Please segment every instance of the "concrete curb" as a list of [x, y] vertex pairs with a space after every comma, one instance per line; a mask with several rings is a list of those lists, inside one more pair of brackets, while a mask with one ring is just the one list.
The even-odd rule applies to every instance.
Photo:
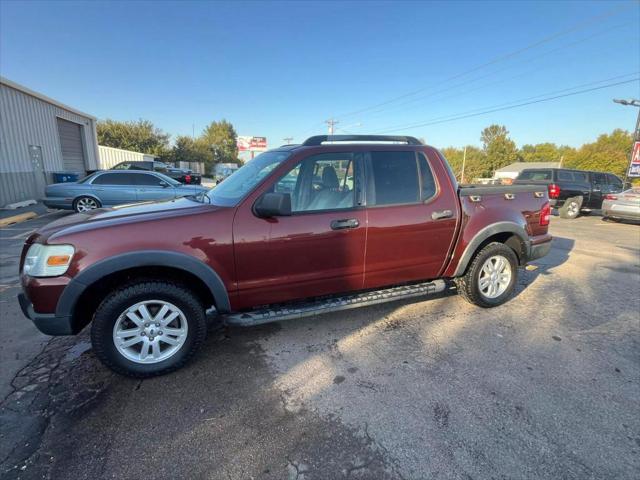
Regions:
[[25, 213], [16, 215], [0, 219], [0, 227], [4, 227], [18, 223], [35, 218], [39, 215], [34, 212], [27, 212]]

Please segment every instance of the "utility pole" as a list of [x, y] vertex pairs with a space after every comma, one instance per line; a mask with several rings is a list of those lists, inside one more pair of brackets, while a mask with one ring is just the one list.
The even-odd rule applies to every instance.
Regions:
[[328, 134], [330, 135], [334, 135], [334, 126], [340, 122], [336, 120], [332, 119], [326, 120], [324, 123], [328, 124]]
[[293, 137], [286, 137], [283, 139], [286, 145], [290, 145], [293, 139]]
[[[633, 155], [635, 148], [636, 142], [640, 142], [640, 100], [636, 99], [631, 99], [627, 100], [621, 99], [613, 99], [614, 102], [622, 105], [638, 107], [639, 108], [638, 113], [636, 124], [633, 137], [634, 141], [631, 152], [629, 164], [626, 171], [625, 176], [625, 183], [627, 182], [630, 176], [630, 172], [633, 159]], [[634, 173], [632, 176], [635, 178], [640, 177], [640, 173], [636, 174]]]
[[467, 147], [465, 145], [463, 155], [463, 160], [461, 176], [461, 183], [464, 184], [464, 174], [465, 170], [466, 158]]

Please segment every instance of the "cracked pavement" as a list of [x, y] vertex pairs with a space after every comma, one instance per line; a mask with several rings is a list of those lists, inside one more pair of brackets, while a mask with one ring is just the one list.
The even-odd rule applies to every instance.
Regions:
[[571, 221], [553, 218], [551, 230], [555, 237], [551, 254], [537, 262], [538, 270], [521, 272], [517, 296], [505, 305], [491, 310], [476, 309], [449, 291], [432, 300], [400, 302], [247, 329], [222, 329], [214, 324], [202, 353], [187, 367], [168, 376], [141, 381], [119, 377], [101, 366], [91, 351], [86, 334], [44, 342], [20, 314], [12, 286], [2, 290], [3, 322], [22, 322], [20, 336], [32, 335], [20, 361], [12, 361], [0, 410], [0, 475], [4, 478], [100, 478], [321, 479], [359, 479], [636, 478], [640, 462], [640, 226], [608, 223], [594, 215]]

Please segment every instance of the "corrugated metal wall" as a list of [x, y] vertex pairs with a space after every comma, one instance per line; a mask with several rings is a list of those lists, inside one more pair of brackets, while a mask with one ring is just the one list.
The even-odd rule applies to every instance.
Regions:
[[151, 161], [156, 160], [154, 156], [137, 152], [99, 145], [98, 147], [99, 155], [99, 169], [109, 169], [119, 163], [127, 161]]
[[81, 125], [84, 141], [86, 169], [97, 169], [95, 122], [92, 118], [81, 116], [16, 89], [1, 82], [0, 87], [0, 206], [25, 200], [42, 198], [44, 192], [38, 188], [33, 167], [29, 150], [30, 145], [41, 147], [44, 169], [48, 182], [52, 181], [51, 172], [64, 170], [56, 119], [58, 117]]

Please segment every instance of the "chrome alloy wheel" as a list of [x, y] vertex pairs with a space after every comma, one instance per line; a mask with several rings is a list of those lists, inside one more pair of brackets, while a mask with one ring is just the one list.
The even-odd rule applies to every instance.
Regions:
[[483, 264], [478, 281], [478, 286], [480, 291], [484, 297], [492, 299], [496, 298], [503, 294], [507, 289], [512, 279], [512, 269], [508, 259], [500, 255], [496, 255], [487, 259]]
[[113, 340], [118, 352], [126, 358], [134, 362], [144, 364], [154, 364], [165, 360], [177, 353], [183, 346], [187, 338], [188, 326], [184, 313], [176, 306], [168, 302], [160, 300], [147, 300], [133, 305], [126, 309], [118, 318], [113, 329]]
[[89, 197], [84, 197], [79, 199], [76, 203], [76, 210], [79, 212], [84, 212], [98, 208], [98, 203], [93, 199]]

